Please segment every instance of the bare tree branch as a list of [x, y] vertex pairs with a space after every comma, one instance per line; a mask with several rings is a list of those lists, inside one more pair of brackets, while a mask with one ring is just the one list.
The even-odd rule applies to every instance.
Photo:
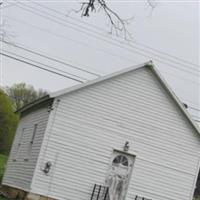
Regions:
[[84, 17], [89, 17], [91, 13], [98, 11], [98, 12], [103, 11], [108, 19], [111, 28], [110, 33], [116, 32], [114, 33], [117, 35], [121, 33], [122, 33], [125, 38], [131, 37], [130, 33], [128, 32], [126, 27], [133, 18], [126, 19], [122, 19], [117, 13], [108, 6], [105, 0], [88, 0], [86, 1], [81, 3], [81, 8], [75, 12], [81, 12], [81, 16]]
[[[81, 3], [81, 6], [79, 10], [75, 11], [76, 12], [81, 12], [81, 16], [84, 17], [89, 17], [91, 13], [98, 11], [98, 12], [103, 11], [108, 19], [110, 27], [110, 32], [111, 34], [115, 33], [118, 37], [119, 34], [122, 34], [125, 39], [127, 39], [131, 38], [131, 34], [128, 32], [127, 27], [133, 19], [133, 17], [132, 17], [128, 19], [122, 19], [119, 15], [119, 14], [109, 7], [105, 0], [85, 0], [85, 1]], [[146, 0], [148, 5], [151, 9], [151, 13], [152, 13], [156, 6], [156, 0]]]

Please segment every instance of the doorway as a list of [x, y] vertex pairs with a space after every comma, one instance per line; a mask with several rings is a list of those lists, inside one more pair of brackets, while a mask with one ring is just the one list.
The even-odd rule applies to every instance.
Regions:
[[127, 153], [114, 150], [113, 152], [109, 166], [108, 172], [106, 178], [106, 185], [109, 189], [109, 199], [112, 200], [125, 200], [125, 197], [127, 192], [134, 163], [135, 158], [136, 157]]

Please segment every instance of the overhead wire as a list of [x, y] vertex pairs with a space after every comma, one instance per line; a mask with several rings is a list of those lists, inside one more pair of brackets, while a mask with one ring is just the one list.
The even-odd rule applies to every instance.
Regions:
[[[183, 102], [187, 105], [190, 105], [191, 107], [198, 108], [200, 106], [199, 103], [199, 102], [192, 101], [188, 99], [184, 98], [184, 100], [182, 97], [182, 102]], [[190, 106], [188, 106], [188, 107], [189, 107]]]
[[[9, 52], [4, 50], [6, 52], [14, 55], [28, 60], [32, 62], [34, 62], [38, 64], [41, 64], [47, 67], [50, 67], [49, 65], [46, 65], [40, 62], [35, 61], [25, 57], [18, 55], [14, 53]], [[60, 70], [56, 68], [51, 67], [53, 69], [61, 71], [59, 72], [68, 73], [70, 75], [74, 76], [74, 74], [71, 74], [65, 71], [61, 70]], [[191, 106], [188, 106], [189, 108], [194, 109], [200, 111], [199, 109]], [[79, 78], [87, 80], [88, 79], [82, 78], [84, 77], [76, 76]], [[30, 49], [26, 49], [24, 50], [28, 50]], [[17, 47], [19, 47], [18, 45]], [[34, 51], [33, 53], [35, 53]]]
[[57, 14], [60, 14], [61, 16], [65, 16], [67, 20], [69, 17], [71, 20], [79, 22], [83, 24], [85, 24], [90, 27], [90, 26], [96, 29], [96, 30], [100, 30], [102, 33], [102, 31], [106, 32], [106, 30], [105, 30], [100, 27], [93, 24], [87, 22], [76, 18], [71, 16], [71, 15], [64, 13], [56, 9], [51, 8], [35, 1], [28, 0], [28, 2], [31, 2], [41, 7], [51, 11]]
[[75, 78], [73, 78], [69, 76], [56, 72], [52, 70], [47, 69], [32, 63], [26, 61], [22, 59], [17, 58], [15, 57], [2, 52], [0, 52], [0, 55], [2, 55], [9, 58], [20, 62], [34, 67], [48, 72], [64, 77], [68, 79], [70, 79], [76, 81], [80, 83], [82, 83], [84, 82]]
[[[56, 72], [57, 71], [64, 73], [67, 73], [69, 75], [76, 76], [76, 75], [68, 73], [68, 72], [61, 70], [58, 69], [42, 63], [40, 62], [38, 62], [23, 56], [21, 56], [12, 52], [11, 52], [4, 50], [3, 51], [7, 53], [9, 53], [7, 54], [0, 52], [0, 54], [7, 57], [24, 63], [38, 68], [55, 74], [58, 75], [62, 76], [69, 79], [74, 80], [78, 82], [83, 83], [84, 81], [79, 80], [65, 75], [60, 73]], [[26, 61], [26, 60], [42, 65], [51, 69], [57, 70], [55, 71], [53, 71], [42, 67], [32, 63]], [[187, 106], [190, 108], [194, 110], [200, 111], [200, 109], [190, 106]], [[15, 56], [19, 57], [18, 58], [8, 55], [10, 54]], [[200, 117], [200, 116], [192, 115], [194, 117]], [[77, 76], [79, 78], [84, 79], [84, 78]], [[21, 58], [23, 59], [18, 59]], [[87, 80], [86, 78], [85, 80]]]
[[189, 106], [187, 107], [193, 110], [199, 111], [200, 113], [200, 108], [198, 108], [191, 106]]
[[[134, 41], [130, 39], [128, 41], [136, 45], [142, 46], [153, 51], [157, 52], [172, 58], [194, 66], [200, 67], [200, 65], [198, 65], [186, 60], [173, 55], [169, 54], [165, 52], [154, 48], [137, 41]], [[40, 3], [33, 1], [29, 0], [29, 2], [31, 2], [41, 7], [51, 11], [55, 13], [59, 14], [63, 16], [66, 16], [66, 14], [56, 9], [53, 9]], [[102, 31], [102, 28], [93, 24], [88, 23], [82, 20], [80, 20], [69, 15], [68, 14], [67, 18], [71, 18], [70, 19], [78, 22], [82, 24], [87, 24], [85, 25], [90, 26], [98, 30]], [[125, 39], [119, 35], [118, 37], [122, 39]], [[105, 32], [107, 31], [105, 30], [104, 30]], [[89, 28], [88, 26], [87, 28]]]
[[[197, 65], [196, 65], [187, 61], [183, 60], [181, 61], [186, 62], [189, 64], [196, 66], [199, 66]], [[173, 57], [172, 55], [164, 53], [167, 55]], [[150, 47], [147, 48], [150, 48], [155, 51], [155, 49]], [[179, 58], [174, 56], [175, 59], [179, 59]], [[188, 73], [190, 72], [188, 71], [187, 71]], [[146, 46], [148, 45], [143, 45]], [[52, 10], [52, 9], [51, 8], [51, 10]], [[157, 50], [156, 49], [156, 51], [157, 51]], [[162, 53], [163, 53], [163, 52], [162, 51]], [[146, 55], [145, 54], [145, 56], [146, 56]], [[180, 58], [180, 60], [181, 60], [181, 59]], [[165, 63], [166, 63], [166, 62], [165, 61]], [[183, 69], [183, 71], [184, 71], [184, 70]]]
[[0, 40], [2, 42], [8, 45], [24, 50], [33, 54], [35, 54], [41, 57], [43, 57], [49, 60], [51, 60], [56, 62], [67, 66], [73, 68], [87, 73], [95, 76], [100, 77], [100, 75], [98, 74], [84, 69], [71, 64], [65, 62], [55, 58], [51, 57], [48, 56], [41, 53], [39, 53], [37, 52], [22, 46], [18, 45], [19, 44], [9, 42], [4, 40]]
[[109, 55], [126, 60], [126, 61], [130, 61], [133, 65], [134, 63], [132, 62], [136, 62], [134, 60], [124, 56], [117, 54], [114, 53], [104, 49], [98, 47], [92, 46], [92, 45], [85, 42], [73, 39], [65, 35], [63, 35], [50, 31], [52, 30], [42, 28], [38, 26], [34, 25], [33, 25], [22, 20], [16, 19], [15, 17], [15, 19], [9, 16], [5, 16], [9, 19], [25, 25], [39, 30], [46, 33], [50, 34], [56, 37], [71, 41], [77, 44], [79, 44], [85, 47], [91, 48], [97, 50], [95, 51], [99, 51], [107, 55], [109, 54]]
[[197, 119], [200, 119], [200, 116], [192, 115], [191, 116]]
[[[162, 61], [160, 61], [156, 58], [158, 61], [159, 62], [160, 62]], [[163, 62], [161, 63], [164, 63], [165, 65], [166, 61], [165, 63]], [[29, 8], [30, 8], [30, 6], [28, 6]], [[32, 8], [33, 10], [33, 7], [31, 7]], [[54, 11], [56, 12], [55, 9]], [[26, 4], [25, 6], [27, 6]], [[51, 10], [53, 10], [52, 8]], [[147, 56], [146, 54], [145, 56]], [[37, 2], [37, 4], [38, 4], [38, 3]], [[22, 3], [22, 5], [23, 5], [23, 4]], [[44, 7], [44, 6], [43, 5], [43, 7]], [[29, 9], [29, 11], [30, 11], [30, 10]], [[51, 16], [52, 16], [52, 15], [51, 14]], [[44, 16], [43, 15], [43, 17], [44, 17]], [[62, 18], [62, 20], [63, 20], [63, 19]], [[66, 21], [65, 20], [65, 22], [66, 22]], [[188, 71], [187, 70], [187, 72], [188, 72]], [[190, 73], [191, 73], [191, 72], [190, 71]]]
[[[56, 9], [52, 9], [48, 7], [35, 2], [32, 2], [36, 4], [36, 5], [40, 5], [38, 6], [45, 8], [54, 12], [59, 13], [63, 15], [63, 13], [55, 10]], [[165, 53], [167, 55], [175, 58], [181, 60], [179, 58]], [[33, 7], [25, 5], [26, 6], [32, 9], [35, 9]], [[57, 17], [48, 13], [47, 14], [51, 16], [55, 17]], [[189, 62], [189, 64], [195, 65], [194, 64]], [[148, 48], [151, 48], [152, 50], [156, 50], [150, 47]], [[184, 60], [183, 60], [181, 61], [188, 62]], [[72, 19], [76, 19], [71, 17], [70, 17]], [[98, 28], [96, 25], [95, 28]], [[65, 20], [63, 19], [59, 18], [62, 20]], [[81, 21], [79, 20], [78, 20], [79, 22]], [[20, 4], [23, 5], [25, 4]], [[30, 2], [29, 0], [28, 2]], [[144, 44], [143, 46], [145, 46]]]
[[[40, 16], [48, 20], [50, 20], [54, 22], [64, 26], [80, 32], [88, 35], [92, 35], [92, 36], [108, 43], [119, 47], [127, 50], [127, 51], [141, 55], [145, 57], [150, 57], [148, 58], [152, 59], [152, 57], [143, 53], [137, 51], [132, 49], [127, 48], [111, 41], [100, 38], [99, 37], [99, 36], [94, 35], [88, 32], [86, 32], [80, 29], [77, 29], [77, 27], [72, 27], [68, 25], [66, 25], [67, 21], [64, 22], [66, 23], [62, 23], [54, 19], [47, 17], [49, 16], [41, 15], [41, 11], [40, 13], [33, 11], [35, 10], [30, 10], [30, 6], [26, 5], [20, 3], [20, 6], [19, 5], [15, 5], [19, 7], [22, 9], [32, 13]], [[167, 63], [168, 62], [170, 61], [167, 58], [168, 61], [164, 61], [159, 58], [154, 58], [154, 60], [156, 60], [161, 63], [166, 64], [170, 67], [172, 67], [186, 72], [194, 75], [199, 76], [198, 74], [194, 73], [191, 71], [185, 70], [176, 65]], [[29, 7], [29, 9], [22, 7], [24, 6]], [[194, 69], [195, 71], [200, 72], [199, 70]], [[184, 66], [183, 64], [180, 66]], [[31, 7], [32, 9], [34, 8], [32, 7]]]
[[[44, 65], [45, 66], [49, 67], [51, 69], [56, 69], [58, 72], [58, 69], [51, 67], [48, 65], [38, 62], [32, 60], [28, 58], [18, 55], [14, 53], [3, 50], [6, 53], [2, 53], [4, 52], [0, 52], [0, 54], [4, 56], [18, 61], [32, 66], [45, 71], [61, 76], [78, 82], [80, 83], [84, 83], [85, 82], [78, 79], [70, 77], [52, 70], [47, 69], [40, 66], [26, 61], [27, 60], [29, 60], [29, 61]], [[200, 111], [200, 109], [198, 109], [194, 107], [188, 106], [188, 107], [198, 111]], [[22, 59], [17, 58], [13, 56], [8, 55], [11, 54], [16, 56], [22, 58]], [[200, 116], [192, 115], [193, 117], [200, 118]], [[6, 54], [7, 53], [9, 53], [9, 54]], [[24, 60], [25, 58], [26, 60]], [[59, 71], [61, 71], [60, 69]], [[62, 72], [64, 72], [63, 70]]]
[[58, 71], [62, 73], [69, 74], [67, 75], [73, 76], [77, 78], [82, 79], [86, 81], [87, 81], [89, 80], [85, 78], [74, 74], [68, 72], [57, 68], [55, 67], [53, 67], [49, 65], [45, 64], [41, 62], [36, 61], [26, 57], [20, 55], [6, 50], [1, 49], [3, 50], [3, 51], [9, 54], [16, 56], [20, 58], [25, 59], [29, 61], [33, 62], [37, 64], [42, 65], [51, 69]]
[[[22, 24], [33, 28], [46, 33], [51, 34], [56, 37], [64, 39], [69, 40], [77, 44], [77, 43], [84, 46], [84, 47], [93, 48], [96, 50], [101, 52], [107, 55], [108, 54], [115, 57], [120, 58], [127, 61], [130, 61], [131, 64], [137, 64], [135, 61], [135, 60], [129, 58], [118, 54], [115, 54], [111, 52], [98, 47], [99, 48], [89, 45], [91, 44], [85, 43], [85, 42], [72, 39], [66, 36], [55, 33], [47, 29], [45, 29], [35, 25], [33, 25], [22, 20], [16, 19], [15, 17], [15, 19], [9, 16], [5, 16], [9, 19]], [[38, 54], [39, 51], [37, 49], [37, 52], [30, 49], [31, 48], [24, 47], [24, 45], [19, 45], [15, 43], [7, 42], [7, 44], [13, 46], [17, 48], [19, 48], [23, 47], [23, 50], [27, 50], [30, 52]], [[187, 79], [181, 76], [179, 78], [180, 74], [173, 75], [175, 74], [167, 72], [165, 73], [168, 74], [171, 76], [176, 76], [177, 78], [184, 79], [192, 83], [199, 84], [195, 81], [190, 79]], [[53, 58], [48, 56], [49, 59], [56, 61], [63, 64], [64, 64], [63, 61], [60, 62], [60, 60], [56, 59]], [[44, 52], [43, 52], [39, 54], [40, 56], [44, 55]], [[96, 74], [98, 75], [97, 72]], [[46, 55], [45, 57], [47, 57]], [[91, 74], [91, 71], [90, 72]], [[99, 75], [100, 77], [100, 74]]]

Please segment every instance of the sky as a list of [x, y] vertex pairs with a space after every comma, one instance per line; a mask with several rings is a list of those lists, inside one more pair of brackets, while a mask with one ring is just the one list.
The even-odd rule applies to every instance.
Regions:
[[[1, 42], [1, 50], [5, 53], [25, 57], [30, 59], [41, 66], [41, 63], [75, 75], [74, 78], [85, 81], [97, 78], [97, 76], [82, 71], [63, 64], [64, 62], [102, 76], [131, 66], [140, 64], [152, 60], [162, 75], [181, 101], [190, 106], [189, 110], [193, 116], [200, 116], [199, 108], [200, 110], [200, 66], [200, 1], [152, 1], [157, 6], [153, 10], [148, 6], [147, 1], [139, 1], [129, 0], [125, 1], [115, 0], [109, 1], [108, 6], [118, 13], [119, 16], [124, 19], [130, 19], [127, 29], [131, 36], [126, 41], [123, 36], [118, 37], [114, 34], [110, 34], [110, 28], [108, 19], [102, 11], [97, 12], [92, 14], [88, 17], [83, 18], [80, 13], [74, 11], [80, 8], [80, 1], [75, 0], [71, 1], [66, 0], [58, 1], [48, 0], [50, 1], [13, 1], [5, 0], [0, 10], [1, 22], [4, 22], [4, 29], [8, 35], [4, 38], [15, 45], [22, 46], [63, 62], [53, 61], [43, 57], [31, 53]], [[51, 92], [59, 90], [80, 83], [76, 81], [50, 73], [34, 67], [3, 56], [1, 56], [1, 86], [10, 86], [15, 83], [24, 82], [33, 86], [37, 89], [41, 88]]]

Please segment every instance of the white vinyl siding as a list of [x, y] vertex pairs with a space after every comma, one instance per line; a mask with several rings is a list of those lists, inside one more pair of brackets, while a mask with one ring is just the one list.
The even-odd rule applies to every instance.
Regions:
[[[191, 200], [191, 196], [193, 192], [193, 187], [198, 168], [199, 162], [200, 143], [199, 136], [175, 102], [151, 70], [146, 68], [143, 68], [124, 74], [59, 97], [60, 101], [56, 109], [53, 110], [50, 116], [42, 147], [33, 180], [32, 185], [32, 192], [62, 200], [89, 200], [94, 184], [104, 184], [110, 157], [114, 149], [122, 150], [126, 141], [130, 141], [130, 148], [129, 152], [136, 156], [127, 196], [125, 200], [133, 200], [135, 195], [155, 200]], [[51, 161], [53, 165], [48, 176], [43, 173], [41, 169], [46, 161]]]
[[[18, 127], [12, 147], [7, 165], [6, 171], [3, 180], [3, 184], [24, 190], [29, 192], [33, 174], [38, 156], [43, 138], [44, 133], [46, 126], [49, 114], [47, 111], [47, 106], [45, 107], [34, 110], [21, 118]], [[34, 137], [34, 143], [30, 144], [33, 139]], [[31, 153], [29, 150], [31, 144]], [[33, 124], [37, 124], [37, 130], [35, 125]]]

